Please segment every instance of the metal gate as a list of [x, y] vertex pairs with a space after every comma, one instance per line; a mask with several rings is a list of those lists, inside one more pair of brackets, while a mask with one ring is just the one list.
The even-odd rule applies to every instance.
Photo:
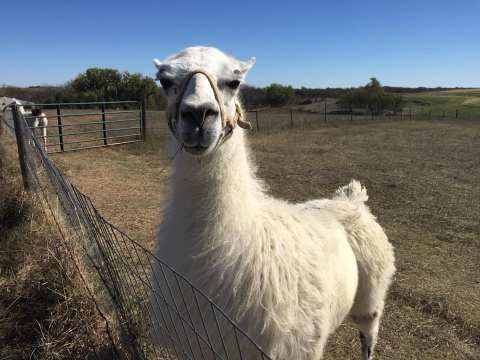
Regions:
[[[132, 101], [115, 101], [113, 102], [90, 102], [68, 103], [36, 104], [22, 105], [26, 110], [24, 117], [38, 140], [44, 143], [48, 153], [56, 153], [65, 152], [146, 141], [146, 111], [144, 102]], [[45, 126], [34, 126], [35, 118], [42, 117], [45, 115], [49, 124]], [[42, 116], [33, 116], [30, 110], [34, 109], [42, 109]], [[43, 132], [44, 127], [46, 131], [46, 137]]]

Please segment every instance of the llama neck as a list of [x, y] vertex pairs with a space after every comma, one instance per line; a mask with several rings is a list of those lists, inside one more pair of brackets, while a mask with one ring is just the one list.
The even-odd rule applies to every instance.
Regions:
[[[209, 156], [205, 158], [194, 158], [183, 152], [176, 158], [173, 179], [173, 190], [172, 205], [202, 226], [215, 226], [228, 228], [233, 231], [254, 220], [259, 207], [259, 201], [264, 195], [262, 183], [255, 176], [255, 171], [250, 163], [244, 130], [237, 128], [229, 139]], [[216, 221], [211, 221], [214, 216]]]
[[262, 211], [268, 200], [263, 188], [263, 183], [256, 178], [254, 169], [249, 159], [244, 130], [236, 128], [232, 136], [212, 154], [204, 158], [196, 158], [182, 152], [175, 158], [171, 198], [160, 229], [157, 255], [213, 298], [217, 304], [233, 315], [240, 308], [235, 303], [232, 288], [241, 293], [247, 294], [245, 298], [250, 299], [250, 290], [242, 288], [253, 283], [258, 283], [262, 277], [267, 278], [262, 272], [251, 272], [250, 269], [263, 269], [273, 262], [265, 261], [264, 249], [271, 247], [264, 242], [269, 241], [262, 231]]

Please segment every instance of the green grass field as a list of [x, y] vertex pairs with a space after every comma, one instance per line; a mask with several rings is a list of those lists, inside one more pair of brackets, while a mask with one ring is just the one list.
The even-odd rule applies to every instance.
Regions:
[[[432, 118], [446, 117], [455, 118], [458, 109], [458, 117], [465, 119], [480, 119], [480, 89], [459, 89], [457, 90], [433, 91], [418, 93], [402, 94], [405, 100], [404, 111], [406, 113], [412, 112], [419, 114], [431, 115]], [[340, 109], [337, 106], [337, 98], [328, 98], [319, 102], [315, 102], [311, 104], [290, 106], [294, 111], [317, 113], [323, 114], [325, 110], [325, 102], [327, 106], [327, 112], [330, 114]]]
[[460, 90], [455, 90], [428, 92], [415, 94], [409, 94], [404, 96], [407, 102], [406, 107], [413, 109], [417, 112], [432, 113], [432, 115], [443, 116], [443, 114], [450, 117], [454, 116], [457, 109], [459, 112], [459, 117], [476, 117], [480, 118], [480, 89], [458, 89]]

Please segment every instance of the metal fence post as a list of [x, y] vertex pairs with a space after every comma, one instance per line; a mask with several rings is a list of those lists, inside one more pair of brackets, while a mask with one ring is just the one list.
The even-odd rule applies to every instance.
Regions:
[[293, 114], [293, 110], [290, 110], [290, 125], [292, 129], [294, 127]]
[[25, 190], [32, 190], [34, 186], [34, 183], [30, 175], [29, 170], [27, 164], [27, 147], [25, 139], [26, 126], [25, 125], [25, 119], [20, 114], [16, 105], [12, 107], [12, 115], [13, 119], [18, 151], [21, 173]]
[[60, 148], [63, 153], [64, 151], [64, 146], [63, 133], [63, 129], [61, 117], [61, 110], [60, 105], [57, 105], [57, 119], [58, 129]]
[[324, 106], [324, 122], [327, 122], [327, 104], [325, 101]]
[[350, 122], [353, 122], [353, 109], [351, 105], [350, 106]]
[[458, 119], [459, 112], [458, 109], [456, 109], [455, 116], [456, 119]]
[[105, 109], [105, 103], [103, 103], [101, 104], [102, 118], [102, 123], [103, 135], [103, 139], [104, 145], [108, 145], [107, 136], [106, 120]]
[[143, 141], [146, 141], [146, 124], [147, 120], [146, 113], [146, 102], [144, 99], [141, 104], [141, 116], [140, 121], [141, 119], [141, 125], [142, 135]]
[[259, 122], [258, 114], [258, 110], [255, 111], [255, 115], [256, 123], [257, 131], [260, 131]]

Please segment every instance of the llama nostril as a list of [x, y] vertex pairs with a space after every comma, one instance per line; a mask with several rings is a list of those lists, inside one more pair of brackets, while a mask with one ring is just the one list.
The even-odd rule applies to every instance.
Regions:
[[190, 110], [184, 110], [186, 111], [182, 111], [181, 114], [182, 120], [188, 123], [190, 123], [192, 126], [201, 124], [202, 120], [202, 114], [199, 114], [198, 112]]
[[211, 117], [215, 117], [219, 115], [219, 112], [216, 110], [209, 108], [207, 110], [206, 108], [204, 115], [205, 119]]
[[198, 107], [188, 107], [181, 111], [181, 116], [183, 120], [192, 124], [203, 125], [206, 120], [214, 118], [219, 114], [218, 111], [209, 106], [202, 106]]

